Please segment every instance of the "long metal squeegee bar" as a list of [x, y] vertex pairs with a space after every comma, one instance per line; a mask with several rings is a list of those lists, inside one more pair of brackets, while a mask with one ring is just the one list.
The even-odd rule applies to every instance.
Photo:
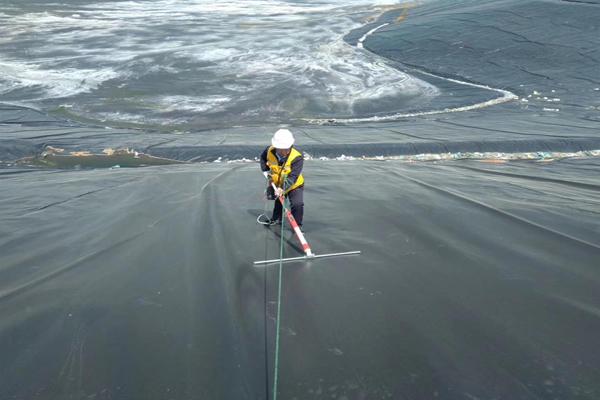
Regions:
[[356, 255], [361, 254], [361, 251], [351, 251], [347, 252], [335, 253], [316, 255], [308, 256], [293, 257], [289, 258], [275, 259], [259, 261], [256, 261], [252, 264], [257, 265], [264, 265], [278, 263], [282, 262], [283, 263], [298, 261], [309, 261], [313, 259], [322, 258], [332, 257], [345, 256]]

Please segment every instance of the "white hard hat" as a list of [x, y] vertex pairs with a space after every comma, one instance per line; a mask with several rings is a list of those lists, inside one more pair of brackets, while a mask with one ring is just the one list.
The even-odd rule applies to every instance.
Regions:
[[294, 142], [294, 138], [291, 132], [287, 129], [280, 129], [273, 134], [272, 142], [272, 146], [278, 149], [290, 149]]

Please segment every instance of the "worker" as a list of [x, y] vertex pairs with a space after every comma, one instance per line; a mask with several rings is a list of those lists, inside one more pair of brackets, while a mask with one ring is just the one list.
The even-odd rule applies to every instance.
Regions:
[[[267, 189], [267, 198], [271, 200], [275, 200], [273, 212], [271, 218], [266, 220], [266, 225], [273, 225], [281, 223], [282, 213], [282, 207], [279, 197], [283, 196], [287, 197], [291, 205], [291, 212], [299, 227], [302, 227], [303, 221], [304, 204], [303, 200], [304, 182], [304, 178], [302, 174], [303, 164], [303, 154], [293, 146], [295, 140], [291, 131], [287, 129], [278, 129], [272, 137], [271, 144], [262, 153], [260, 159], [260, 165], [264, 175], [269, 179], [269, 185]], [[272, 187], [271, 182], [273, 182], [276, 188]]]

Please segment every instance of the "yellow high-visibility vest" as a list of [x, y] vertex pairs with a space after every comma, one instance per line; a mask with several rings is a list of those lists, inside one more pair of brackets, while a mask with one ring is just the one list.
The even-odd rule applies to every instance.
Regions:
[[[272, 180], [277, 187], [283, 187], [286, 178], [291, 172], [291, 163], [298, 157], [302, 157], [301, 153], [292, 147], [287, 159], [284, 165], [280, 166], [277, 157], [272, 152], [275, 147], [270, 146], [267, 152], [267, 165], [270, 168]], [[301, 173], [294, 184], [290, 187], [286, 189], [285, 193], [286, 193], [304, 184], [304, 178]]]

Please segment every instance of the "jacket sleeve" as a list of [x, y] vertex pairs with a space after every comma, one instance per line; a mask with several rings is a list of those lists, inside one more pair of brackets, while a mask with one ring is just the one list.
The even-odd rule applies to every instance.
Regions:
[[304, 162], [303, 156], [296, 158], [291, 164], [291, 171], [287, 179], [287, 183], [291, 186], [296, 183], [297, 180], [302, 171], [303, 167], [303, 160]]
[[269, 171], [270, 169], [267, 164], [267, 154], [269, 147], [267, 147], [262, 153], [260, 157], [260, 166], [262, 171]]

